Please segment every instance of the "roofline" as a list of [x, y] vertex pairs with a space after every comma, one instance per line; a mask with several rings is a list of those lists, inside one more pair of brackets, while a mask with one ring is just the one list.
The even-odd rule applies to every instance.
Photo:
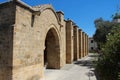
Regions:
[[18, 0], [17, 1], [13, 1], [15, 2], [28, 9], [33, 12], [34, 12], [36, 11], [32, 9], [32, 7], [22, 1]]

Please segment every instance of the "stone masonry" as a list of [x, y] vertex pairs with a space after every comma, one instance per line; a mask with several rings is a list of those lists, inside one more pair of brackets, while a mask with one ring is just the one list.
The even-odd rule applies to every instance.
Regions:
[[73, 27], [72, 22], [73, 21], [69, 20], [67, 21], [66, 22], [66, 63], [72, 63], [73, 62], [73, 58], [74, 54], [73, 56], [74, 50], [73, 52], [74, 47], [73, 46], [74, 44], [73, 39], [74, 41], [73, 36]]
[[74, 37], [73, 35], [74, 41], [74, 54], [73, 52], [74, 56], [74, 61], [78, 60], [79, 58], [79, 44], [78, 46], [79, 42], [78, 39], [79, 41], [78, 28], [75, 24], [73, 27], [74, 27], [73, 34], [74, 32]]
[[79, 29], [79, 58], [82, 58], [83, 54], [82, 55], [83, 51], [82, 53], [83, 48], [82, 41], [82, 31], [83, 30]]
[[65, 21], [63, 12], [59, 11], [56, 12], [51, 5], [47, 5], [49, 4], [34, 6], [32, 7], [18, 0], [8, 1], [10, 2], [1, 3], [0, 6], [0, 80], [41, 80], [44, 76], [44, 68], [60, 69], [63, 66], [68, 63], [70, 64], [71, 63], [75, 60], [77, 60], [87, 55], [88, 53], [88, 38], [87, 34], [77, 27], [72, 20], [66, 20]]

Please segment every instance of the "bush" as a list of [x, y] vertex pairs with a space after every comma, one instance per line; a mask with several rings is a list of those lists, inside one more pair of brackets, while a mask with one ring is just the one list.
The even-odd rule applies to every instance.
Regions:
[[116, 27], [115, 25], [111, 31], [112, 32], [108, 34], [107, 37], [107, 41], [103, 48], [102, 49], [103, 54], [101, 58], [99, 60], [97, 64], [96, 69], [100, 77], [100, 80], [118, 80], [119, 67], [118, 63], [120, 63], [120, 27], [118, 24]]

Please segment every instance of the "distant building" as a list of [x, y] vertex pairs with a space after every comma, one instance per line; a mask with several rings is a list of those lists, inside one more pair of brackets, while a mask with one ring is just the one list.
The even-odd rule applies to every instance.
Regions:
[[120, 23], [120, 12], [118, 11], [113, 15], [113, 19], [112, 22], [119, 23]]
[[120, 19], [118, 17], [117, 19], [113, 19], [113, 21], [111, 22], [120, 23]]
[[89, 39], [89, 51], [96, 50], [97, 48], [97, 42], [95, 42], [95, 41], [91, 36]]

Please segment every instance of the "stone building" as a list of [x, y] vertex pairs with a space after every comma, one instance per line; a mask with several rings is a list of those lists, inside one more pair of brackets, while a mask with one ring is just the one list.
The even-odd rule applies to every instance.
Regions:
[[91, 36], [89, 39], [89, 51], [92, 51], [97, 49], [98, 48], [97, 43]]
[[49, 68], [55, 69], [59, 69], [67, 63], [72, 63], [73, 61], [83, 57], [87, 55], [88, 53], [88, 37], [86, 33], [85, 33], [75, 25], [73, 25], [73, 21], [64, 19], [64, 15], [61, 11], [55, 12], [55, 11], [51, 5], [41, 5], [32, 7], [20, 1], [14, 0], [16, 1], [10, 1], [5, 3], [1, 3], [0, 6], [0, 80], [39, 80], [43, 78], [44, 76], [44, 67]]

